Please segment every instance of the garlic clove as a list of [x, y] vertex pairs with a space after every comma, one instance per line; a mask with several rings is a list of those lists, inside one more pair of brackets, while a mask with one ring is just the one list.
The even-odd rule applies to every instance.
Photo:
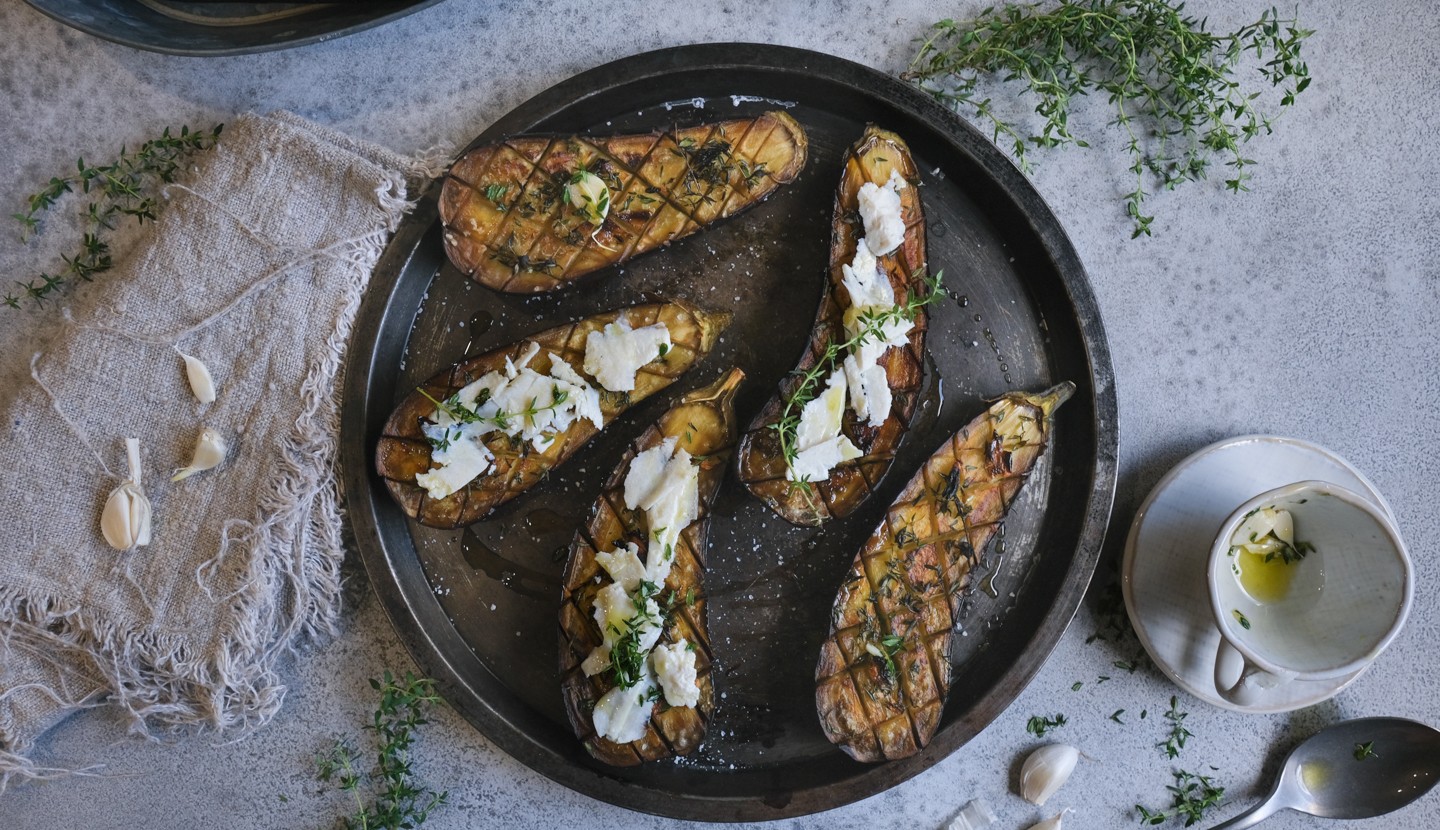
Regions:
[[128, 551], [149, 544], [151, 535], [151, 505], [141, 486], [141, 470], [138, 439], [130, 438], [126, 440], [130, 477], [112, 491], [102, 512], [101, 523], [102, 535], [108, 544], [119, 550]]
[[1062, 830], [1062, 819], [1065, 814], [1072, 811], [1071, 808], [1066, 808], [1056, 815], [1048, 819], [1043, 820], [1031, 826], [1028, 830]]
[[1034, 750], [1027, 758], [1022, 768], [1020, 789], [1022, 797], [1037, 805], [1043, 805], [1068, 779], [1076, 766], [1080, 753], [1076, 748], [1063, 744], [1050, 744]]
[[189, 465], [176, 471], [172, 477], [172, 482], [179, 481], [196, 473], [214, 468], [225, 460], [228, 448], [220, 434], [213, 429], [204, 428], [199, 437]]
[[216, 390], [213, 378], [206, 364], [194, 357], [180, 352], [185, 363], [187, 377], [192, 393], [202, 403], [210, 403], [216, 400]]

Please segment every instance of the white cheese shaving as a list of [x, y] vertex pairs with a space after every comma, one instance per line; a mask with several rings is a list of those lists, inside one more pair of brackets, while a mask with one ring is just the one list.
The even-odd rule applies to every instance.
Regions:
[[[886, 319], [844, 359], [843, 365], [848, 386], [850, 407], [859, 419], [871, 426], [880, 427], [890, 413], [893, 398], [881, 359], [889, 348], [906, 345], [914, 322], [895, 315], [895, 319]], [[874, 243], [870, 236], [872, 221], [866, 221], [867, 236], [858, 241], [856, 252], [850, 264], [842, 266], [842, 284], [849, 298], [849, 305], [842, 318], [847, 336], [854, 338], [880, 318], [895, 309], [896, 299], [889, 277], [882, 269], [870, 246]], [[899, 219], [899, 190], [906, 186], [894, 171], [885, 188], [877, 188], [868, 182], [861, 191], [873, 195], [872, 206], [893, 196], [895, 210], [894, 216], [903, 239], [904, 228]], [[893, 230], [880, 221], [875, 229], [880, 235]], [[882, 239], [887, 246], [891, 241]]]
[[874, 427], [882, 426], [891, 411], [893, 398], [885, 368], [877, 363], [863, 364], [859, 355], [853, 353], [845, 358], [843, 366], [847, 381], [851, 408], [859, 419]]
[[899, 192], [907, 186], [896, 170], [892, 170], [889, 180], [881, 187], [869, 181], [862, 185], [857, 194], [859, 211], [870, 250], [877, 256], [887, 255], [897, 249], [903, 242], [905, 229]]
[[639, 549], [634, 543], [627, 543], [612, 552], [601, 551], [596, 554], [596, 561], [610, 576], [614, 582], [621, 585], [626, 592], [633, 592], [645, 577], [645, 569], [638, 556]]
[[827, 479], [831, 470], [841, 462], [860, 457], [862, 453], [846, 436], [840, 434], [847, 393], [846, 375], [843, 369], [837, 369], [827, 378], [825, 390], [803, 406], [796, 432], [796, 456], [785, 472], [788, 480], [817, 482]]
[[643, 366], [665, 356], [672, 345], [668, 328], [662, 322], [633, 330], [623, 318], [592, 332], [587, 335], [583, 369], [608, 391], [634, 391], [637, 371]]
[[856, 253], [849, 265], [842, 265], [842, 284], [848, 293], [850, 306], [845, 315], [846, 331], [852, 335], [860, 329], [857, 325], [860, 313], [868, 309], [887, 310], [895, 305], [895, 298], [889, 278], [880, 268], [877, 258], [870, 250], [866, 238], [858, 240]]
[[639, 683], [628, 688], [614, 687], [598, 700], [592, 713], [592, 720], [598, 735], [618, 743], [626, 743], [638, 740], [645, 736], [650, 715], [653, 708], [656, 681], [647, 660], [643, 666]]
[[663, 585], [673, 565], [675, 548], [681, 534], [699, 515], [698, 470], [687, 450], [676, 448], [677, 439], [672, 437], [636, 455], [624, 482], [624, 499], [627, 508], [645, 510], [651, 534], [646, 559], [646, 579], [657, 585]]
[[668, 705], [694, 707], [699, 703], [700, 690], [697, 682], [696, 655], [684, 638], [672, 644], [661, 644], [652, 653], [653, 667]]
[[425, 489], [431, 498], [445, 498], [466, 485], [475, 478], [488, 472], [493, 464], [493, 455], [481, 441], [484, 425], [476, 423], [456, 424], [452, 421], [449, 425], [422, 424], [422, 430], [432, 443], [432, 469], [416, 476], [416, 484]]

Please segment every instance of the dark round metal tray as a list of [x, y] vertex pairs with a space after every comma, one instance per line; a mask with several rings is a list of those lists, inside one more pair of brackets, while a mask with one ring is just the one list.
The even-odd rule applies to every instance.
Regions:
[[[906, 780], [961, 746], [1000, 713], [1033, 677], [1073, 617], [1095, 567], [1112, 503], [1118, 442], [1112, 373], [1102, 325], [1082, 265], [1053, 215], [1008, 159], [958, 117], [896, 79], [848, 61], [804, 50], [748, 44], [710, 44], [641, 54], [585, 72], [530, 100], [486, 130], [477, 144], [524, 132], [618, 132], [721, 119], [783, 106], [810, 132], [811, 161], [797, 181], [750, 211], [551, 297], [502, 296], [471, 283], [445, 260], [433, 188], [403, 224], [378, 266], [355, 329], [343, 395], [343, 478], [362, 558], [393, 623], [423, 670], [438, 679], [447, 699], [485, 735], [521, 761], [566, 786], [614, 804], [672, 817], [718, 821], [763, 820], [817, 812], [863, 798]], [[800, 355], [825, 280], [830, 214], [842, 154], [871, 121], [906, 138], [922, 171], [931, 269], [943, 269], [950, 296], [932, 307], [924, 398], [892, 470], [875, 495], [854, 515], [820, 530], [791, 528], [728, 479], [715, 505], [705, 581], [717, 667], [718, 707], [704, 746], [689, 758], [618, 770], [591, 760], [571, 732], [562, 709], [557, 654], [559, 579], [567, 544], [626, 445], [682, 391], [708, 383], [734, 363], [750, 375], [736, 402], [742, 424], [752, 417]], [[814, 712], [813, 670], [835, 591], [856, 550], [913, 471], [946, 438], [1007, 389], [1040, 389], [1068, 378], [1079, 391], [1058, 413], [1054, 443], [1010, 513], [1001, 547], [987, 552], [954, 642], [957, 672], [940, 730], [927, 748], [911, 758], [880, 765], [857, 764], [825, 741]], [[373, 472], [373, 448], [382, 423], [400, 397], [440, 367], [562, 321], [656, 297], [680, 297], [737, 315], [713, 354], [670, 390], [633, 409], [539, 486], [465, 531], [437, 531], [408, 523]]]
[[352, 34], [413, 13], [441, 0], [351, 0], [347, 2], [190, 2], [186, 0], [26, 0], [30, 5], [52, 18], [94, 36], [134, 48], [170, 54], [193, 56], [237, 55], [288, 48]]

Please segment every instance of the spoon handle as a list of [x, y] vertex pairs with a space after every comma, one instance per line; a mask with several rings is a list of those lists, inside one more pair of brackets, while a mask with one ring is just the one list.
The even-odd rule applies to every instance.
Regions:
[[1240, 830], [1251, 827], [1274, 814], [1285, 808], [1285, 806], [1277, 803], [1274, 799], [1267, 799], [1249, 810], [1209, 829], [1212, 830]]

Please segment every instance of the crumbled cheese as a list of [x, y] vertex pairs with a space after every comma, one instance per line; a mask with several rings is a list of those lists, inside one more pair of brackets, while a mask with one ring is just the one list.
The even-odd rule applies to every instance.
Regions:
[[636, 374], [642, 366], [664, 357], [672, 345], [668, 328], [662, 322], [634, 329], [622, 318], [598, 331], [592, 331], [587, 335], [583, 369], [608, 391], [634, 391]]
[[[550, 374], [542, 374], [529, 367], [540, 351], [540, 345], [531, 340], [517, 361], [507, 358], [504, 371], [492, 371], [459, 390], [451, 400], [434, 412], [422, 430], [432, 442], [431, 469], [417, 476], [416, 482], [434, 498], [444, 498], [490, 470], [493, 457], [481, 442], [484, 436], [498, 432], [529, 441], [536, 450], [543, 452], [553, 444], [557, 436], [579, 420], [588, 420], [597, 428], [604, 426], [598, 390], [588, 384], [563, 358], [549, 352]], [[459, 435], [464, 440], [451, 440], [448, 448], [442, 448], [448, 438]]]
[[896, 170], [892, 170], [890, 178], [882, 187], [870, 182], [863, 184], [858, 193], [858, 210], [864, 227], [865, 235], [870, 250], [877, 256], [887, 255], [897, 249], [903, 242], [905, 229], [899, 192], [907, 186]]
[[667, 702], [672, 706], [696, 706], [699, 701], [700, 690], [697, 682], [696, 657], [692, 647], [683, 638], [676, 643], [659, 645], [652, 653], [653, 667]]
[[647, 662], [643, 666], [639, 683], [628, 688], [616, 687], [611, 689], [597, 701], [592, 713], [592, 720], [598, 735], [618, 743], [626, 743], [638, 740], [645, 736], [657, 689], [655, 677]]
[[831, 470], [841, 462], [860, 457], [862, 453], [846, 436], [840, 434], [846, 400], [847, 384], [844, 369], [837, 369], [827, 378], [825, 390], [803, 406], [796, 431], [796, 456], [786, 470], [787, 479], [793, 481], [821, 481], [827, 479]]

